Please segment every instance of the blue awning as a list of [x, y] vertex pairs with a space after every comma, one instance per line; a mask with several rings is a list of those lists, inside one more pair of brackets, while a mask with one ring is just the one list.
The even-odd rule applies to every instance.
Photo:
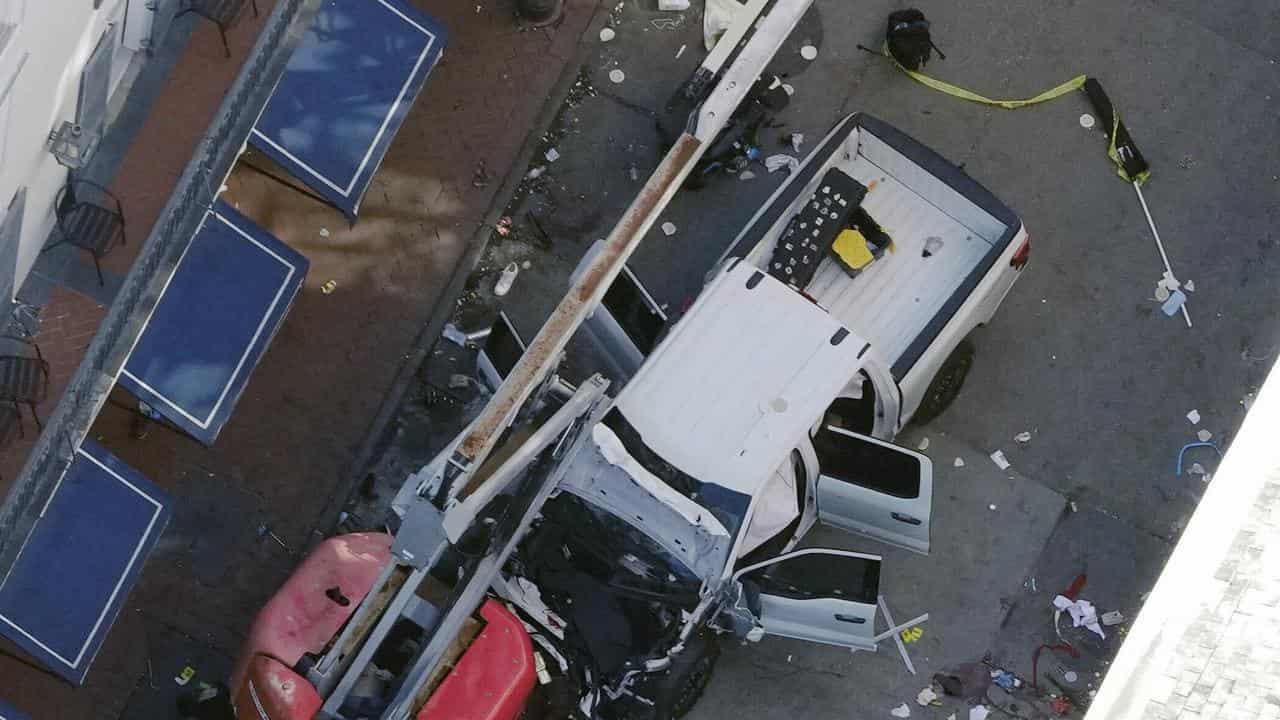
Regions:
[[341, 210], [354, 222], [362, 196], [443, 48], [446, 34], [436, 21], [401, 0], [326, 0], [299, 44], [249, 137], [252, 144]]
[[106, 635], [169, 518], [168, 499], [143, 476], [88, 439], [77, 452], [18, 554], [17, 560], [0, 586], [0, 632], [56, 673], [75, 684], [81, 684]]
[[11, 705], [0, 699], [0, 720], [30, 720], [29, 716], [19, 711]]
[[286, 314], [305, 277], [309, 265], [307, 259], [223, 202], [219, 201], [208, 211], [157, 303], [117, 381], [160, 414], [206, 445], [212, 445]]

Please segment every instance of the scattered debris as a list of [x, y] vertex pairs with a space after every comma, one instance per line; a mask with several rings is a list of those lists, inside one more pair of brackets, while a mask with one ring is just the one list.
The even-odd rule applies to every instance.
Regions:
[[1188, 292], [1195, 292], [1195, 284], [1193, 280], [1188, 280], [1183, 283], [1183, 288]]
[[1009, 691], [1021, 686], [1022, 682], [1014, 674], [1002, 669], [991, 671], [992, 682], [1003, 690]]
[[919, 442], [917, 448], [922, 452], [927, 450], [929, 446], [930, 442], [928, 438], [924, 436]]
[[1066, 670], [1062, 673], [1064, 681], [1070, 684], [1073, 684], [1078, 681], [1078, 675], [1075, 671], [1071, 670]]
[[791, 172], [796, 172], [799, 168], [799, 163], [798, 159], [792, 156], [784, 154], [776, 154], [766, 158], [764, 162], [769, 174], [785, 168]]
[[662, 223], [661, 228], [662, 232], [668, 237], [672, 236], [676, 233], [677, 229], [676, 225], [670, 221]]
[[1221, 451], [1211, 442], [1207, 440], [1203, 440], [1197, 442], [1187, 443], [1179, 451], [1176, 464], [1175, 475], [1181, 477], [1183, 473], [1183, 460], [1186, 452], [1190, 449], [1202, 447], [1207, 447], [1212, 448], [1221, 458]]
[[628, 165], [627, 170], [629, 178], [634, 182], [639, 180], [639, 171], [637, 166], [633, 163]]
[[451, 389], [459, 389], [467, 387], [471, 385], [471, 378], [462, 374], [455, 373], [450, 376], [448, 383], [448, 387]]
[[444, 338], [452, 342], [460, 347], [466, 347], [468, 339], [467, 335], [452, 323], [446, 323], [443, 329], [442, 334]]
[[479, 160], [473, 173], [472, 184], [474, 188], [485, 188], [490, 182], [491, 178], [484, 160]]
[[1033, 593], [1038, 592], [1037, 581], [1035, 577], [1029, 577], [1023, 584], [1024, 588], [1028, 590]]
[[675, 56], [675, 59], [679, 59], [683, 54], [687, 48], [687, 44], [682, 44]]
[[900, 718], [909, 718], [911, 713], [909, 706], [904, 702], [899, 706], [891, 710], [890, 713], [893, 717]]
[[175, 683], [179, 686], [185, 686], [195, 677], [196, 673], [195, 669], [189, 665], [184, 667], [174, 679]]
[[520, 268], [517, 263], [511, 262], [505, 267], [495, 285], [494, 290], [495, 295], [499, 297], [505, 296], [510, 290], [518, 274]]
[[1011, 465], [1001, 450], [997, 450], [990, 454], [991, 460], [996, 464], [999, 469], [1004, 470], [1008, 469]]
[[1168, 316], [1172, 316], [1178, 313], [1183, 306], [1186, 300], [1186, 295], [1180, 290], [1175, 290], [1169, 295], [1168, 299], [1163, 302], [1160, 309]]
[[545, 171], [547, 167], [539, 165], [534, 167], [530, 169], [526, 175], [526, 178], [531, 180], [536, 179], [542, 175]]
[[990, 511], [996, 511], [998, 508], [997, 504], [991, 503], [988, 507]]
[[1197, 409], [1192, 409], [1186, 414], [1187, 420], [1194, 425], [1199, 423], [1201, 419], [1200, 414]]
[[812, 61], [816, 59], [818, 55], [818, 50], [814, 45], [806, 44], [800, 48], [800, 54], [802, 58], [808, 61]]
[[690, 5], [690, 0], [658, 0], [658, 8], [660, 11], [677, 12], [681, 12], [689, 9]]
[[606, 43], [612, 41], [616, 36], [616, 32], [611, 28], [605, 27], [600, 30], [599, 35], [600, 41]]
[[292, 553], [291, 547], [277, 534], [264, 523], [257, 528], [257, 534], [260, 539], [264, 537], [269, 537], [287, 552]]
[[337, 285], [336, 281], [331, 279], [322, 284], [321, 289], [322, 293], [326, 295], [330, 294], [336, 290]]
[[969, 709], [969, 720], [984, 720], [990, 715], [990, 710], [984, 705], [978, 705]]
[[1108, 626], [1114, 626], [1125, 622], [1125, 618], [1121, 612], [1117, 610], [1113, 610], [1103, 614], [1101, 618], [1103, 625]]
[[548, 149], [544, 154], [544, 156], [548, 162], [555, 163], [561, 156], [557, 149], [553, 147]]
[[794, 151], [799, 153], [806, 137], [803, 133], [794, 132], [787, 135], [787, 140]]
[[742, 170], [738, 175], [739, 181], [748, 181], [753, 180], [756, 176], [756, 174], [748, 170]]
[[319, 228], [319, 234], [321, 238], [326, 238], [330, 237], [330, 231], [324, 227]]
[[957, 456], [954, 460], [953, 467], [958, 468], [965, 467], [965, 460], [961, 457]]
[[1032, 434], [1027, 431], [1017, 433], [1014, 437], [1014, 440], [1019, 443], [1024, 444], [1029, 443], [1032, 438]]
[[909, 644], [916, 642], [923, 636], [924, 632], [923, 628], [919, 626], [915, 626], [901, 631], [900, 636], [903, 642]]
[[495, 226], [495, 232], [502, 237], [508, 237], [511, 233], [513, 222], [512, 218], [509, 216], [504, 216], [500, 218]]
[[1201, 429], [1197, 434], [1197, 436], [1200, 442], [1209, 442], [1213, 436], [1211, 432], [1205, 429]]
[[930, 257], [937, 252], [943, 247], [943, 242], [941, 238], [936, 236], [930, 236], [925, 239], [925, 243], [922, 252], [922, 257], [926, 258]]
[[937, 701], [938, 697], [937, 693], [933, 689], [931, 685], [922, 689], [917, 695], [916, 701], [921, 706], [928, 706]]
[[1206, 474], [1205, 468], [1199, 462], [1193, 462], [1188, 472], [1189, 474], [1194, 475], [1202, 475]]
[[1107, 638], [1098, 621], [1096, 609], [1089, 601], [1081, 599], [1072, 600], [1062, 595], [1057, 595], [1052, 602], [1057, 611], [1055, 615], [1055, 620], [1062, 611], [1067, 611], [1072, 620], [1074, 627], [1085, 627], [1096, 634], [1101, 638]]
[[684, 15], [675, 15], [677, 16], [658, 17], [650, 20], [650, 24], [654, 29], [662, 31], [670, 31], [675, 30], [683, 26], [684, 22]]
[[533, 264], [530, 260], [526, 260], [521, 263], [521, 267], [523, 270], [527, 270], [531, 269]]
[[620, 69], [614, 69], [609, 72], [609, 78], [613, 83], [618, 84], [623, 83], [626, 77], [624, 72]]
[[1082, 128], [1091, 129], [1095, 126], [1095, 119], [1091, 114], [1085, 113], [1080, 116], [1079, 121]]
[[1064, 696], [1055, 696], [1050, 702], [1051, 711], [1060, 716], [1065, 716], [1072, 712], [1072, 704], [1070, 700]]
[[1077, 503], [1074, 500], [1069, 502], [1069, 506], [1073, 514], [1074, 513], [1078, 513], [1079, 511]]

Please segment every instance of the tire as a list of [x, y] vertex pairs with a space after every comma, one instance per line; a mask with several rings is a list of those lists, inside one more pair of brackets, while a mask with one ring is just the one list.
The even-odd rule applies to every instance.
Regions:
[[973, 364], [975, 352], [974, 344], [966, 337], [957, 346], [945, 361], [927, 388], [920, 404], [912, 418], [912, 424], [921, 425], [932, 421], [944, 412], [957, 397]]
[[719, 654], [717, 645], [715, 652], [701, 655], [693, 664], [686, 676], [678, 694], [675, 698], [671, 708], [671, 717], [677, 720], [686, 716], [701, 698], [710, 682]]

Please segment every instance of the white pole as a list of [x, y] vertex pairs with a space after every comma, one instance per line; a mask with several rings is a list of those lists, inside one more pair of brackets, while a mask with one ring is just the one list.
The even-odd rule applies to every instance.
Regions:
[[[1133, 182], [1132, 184], [1139, 199], [1146, 218], [1154, 238], [1166, 270], [1171, 277], [1176, 277], [1172, 270], [1164, 247], [1138, 182]], [[1188, 328], [1192, 327], [1192, 323], [1185, 302], [1181, 305], [1181, 310], [1185, 321]]]

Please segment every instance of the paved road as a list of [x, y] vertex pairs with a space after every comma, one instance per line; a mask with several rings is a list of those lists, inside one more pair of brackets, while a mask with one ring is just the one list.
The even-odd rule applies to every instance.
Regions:
[[[924, 89], [854, 44], [876, 45], [890, 4], [819, 1], [778, 62], [798, 91], [776, 135], [797, 131], [815, 139], [842, 113], [865, 110], [895, 124], [961, 165], [1020, 213], [1035, 240], [1031, 266], [991, 325], [976, 332], [978, 362], [956, 405], [921, 433], [944, 433], [979, 454], [1002, 448], [1023, 477], [1072, 499], [1075, 507], [1050, 528], [1048, 543], [1031, 570], [1040, 592], [1002, 599], [1007, 615], [989, 645], [998, 658], [1028, 673], [1032, 646], [1049, 638], [1047, 599], [1083, 571], [1089, 578], [1083, 594], [1104, 608], [1135, 613], [1203, 488], [1202, 480], [1173, 473], [1179, 448], [1204, 427], [1225, 448], [1244, 413], [1243, 403], [1280, 351], [1280, 325], [1275, 321], [1280, 211], [1280, 66], [1280, 7], [1264, 2], [1230, 2], [1211, 9], [1194, 2], [924, 3], [947, 60], [929, 65], [931, 73], [992, 96], [1024, 98], [1082, 72], [1099, 78], [1116, 101], [1154, 170], [1146, 192], [1177, 272], [1197, 287], [1189, 304], [1194, 329], [1162, 314], [1151, 296], [1162, 269], [1136, 198], [1105, 159], [1101, 135], [1081, 129], [1079, 115], [1090, 110], [1082, 94], [1019, 111], [988, 109]], [[629, 168], [642, 179], [659, 159], [651, 113], [700, 59], [697, 9], [674, 27], [646, 3], [632, 0], [623, 7], [617, 40], [602, 47], [583, 72], [598, 93], [567, 105], [552, 144], [562, 155], [512, 209], [523, 238], [536, 237], [526, 217], [533, 212], [552, 240], [546, 252], [512, 240], [491, 249], [488, 268], [528, 256], [535, 261], [506, 305], [524, 331], [531, 333], [563, 290], [564, 274], [594, 238], [602, 237], [639, 186]], [[654, 232], [631, 263], [644, 282], [674, 310], [695, 293], [706, 269], [780, 178], [753, 167], [754, 181], [724, 180], [703, 191], [677, 196], [666, 217], [679, 228], [673, 237]], [[1119, 635], [1086, 644], [1090, 663], [1111, 654]], [[794, 51], [806, 41], [820, 45], [820, 57], [809, 66]], [[622, 85], [606, 79], [614, 67], [628, 73]], [[1197, 428], [1184, 417], [1194, 407], [1203, 419]], [[1025, 446], [1011, 439], [1022, 430], [1034, 436]], [[768, 136], [768, 153], [783, 150]], [[1011, 529], [1006, 543], [1023, 542]], [[950, 510], [940, 498], [935, 513]]]

